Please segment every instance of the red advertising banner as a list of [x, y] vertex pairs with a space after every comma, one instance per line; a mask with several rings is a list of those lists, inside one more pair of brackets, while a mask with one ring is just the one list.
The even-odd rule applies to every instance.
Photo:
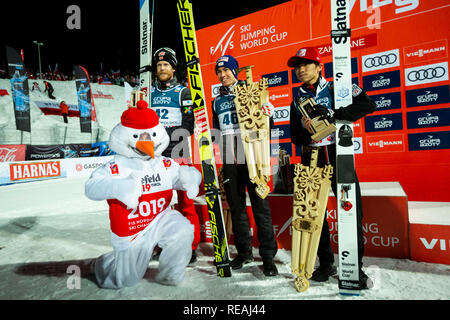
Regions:
[[[399, 181], [410, 201], [450, 201], [450, 107], [449, 78], [448, 71], [449, 59], [448, 50], [450, 5], [448, 0], [351, 0], [352, 9], [350, 17], [353, 80], [367, 92], [377, 104], [376, 111], [357, 122], [355, 127], [358, 149], [355, 158], [359, 181], [366, 182]], [[319, 48], [323, 58], [323, 75], [327, 80], [332, 81], [332, 61], [330, 33], [331, 22], [329, 1], [306, 0], [295, 0], [196, 31], [206, 99], [209, 107], [217, 92], [219, 83], [214, 70], [216, 59], [224, 54], [233, 55], [239, 62], [239, 67], [253, 65], [253, 75], [256, 82], [263, 76], [268, 78], [270, 98], [275, 107], [275, 125], [285, 132], [278, 142], [291, 156], [291, 163], [300, 162], [299, 152], [290, 142], [290, 132], [296, 129], [289, 126], [289, 105], [300, 84], [286, 62], [300, 47], [311, 46]], [[243, 72], [238, 78], [245, 79]]]
[[10, 180], [12, 181], [40, 179], [43, 178], [59, 177], [61, 174], [61, 166], [59, 161], [51, 161], [47, 162], [28, 162], [16, 163], [10, 164]]
[[23, 161], [25, 160], [26, 150], [26, 145], [0, 145], [0, 162], [8, 162]]

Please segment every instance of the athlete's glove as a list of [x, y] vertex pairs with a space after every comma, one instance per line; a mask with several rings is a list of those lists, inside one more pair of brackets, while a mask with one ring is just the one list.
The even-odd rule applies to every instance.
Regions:
[[332, 123], [336, 121], [335, 120], [333, 116], [334, 114], [333, 110], [319, 104], [314, 106], [314, 110], [310, 113], [310, 118], [312, 119], [318, 117], [319, 117], [319, 120], [327, 120]]
[[269, 116], [270, 118], [273, 115], [274, 111], [274, 106], [269, 102], [262, 104], [262, 109], [264, 114]]

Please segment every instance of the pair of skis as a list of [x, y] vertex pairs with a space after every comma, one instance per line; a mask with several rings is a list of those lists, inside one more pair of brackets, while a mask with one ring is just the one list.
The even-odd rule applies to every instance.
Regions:
[[[192, 7], [188, 0], [178, 0], [177, 5], [179, 16], [188, 72], [189, 87], [191, 92], [197, 133], [196, 137], [199, 146], [203, 179], [205, 190], [205, 196], [209, 214], [217, 275], [221, 277], [231, 277], [229, 252], [222, 207], [219, 191], [217, 174], [214, 157], [207, 109], [205, 104], [201, 70], [199, 61]], [[141, 56], [140, 65], [140, 89], [146, 93], [146, 99], [149, 104], [151, 103], [150, 91], [151, 87], [151, 66], [152, 38], [154, 6], [149, 4], [149, 0], [140, 0], [140, 19], [141, 27], [140, 36], [141, 40], [140, 51]]]

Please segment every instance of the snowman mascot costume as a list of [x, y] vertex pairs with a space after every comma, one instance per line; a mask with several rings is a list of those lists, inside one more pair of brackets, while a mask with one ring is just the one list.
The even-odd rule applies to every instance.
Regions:
[[180, 213], [170, 207], [173, 189], [186, 191], [188, 197], [192, 199], [198, 194], [201, 177], [200, 172], [193, 167], [181, 166], [171, 159], [161, 156], [171, 140], [160, 122], [157, 115], [144, 100], [137, 102], [137, 107], [131, 107], [122, 114], [120, 123], [115, 126], [110, 134], [109, 147], [117, 153], [112, 160], [94, 171], [85, 186], [86, 196], [92, 200], [108, 200], [112, 245], [114, 250], [95, 259], [92, 266], [97, 282], [102, 288], [118, 288], [134, 286], [143, 278], [156, 245], [164, 249], [161, 253], [156, 281], [168, 285], [177, 285], [184, 279], [187, 266], [192, 255], [191, 246], [194, 235], [194, 229], [191, 223]]

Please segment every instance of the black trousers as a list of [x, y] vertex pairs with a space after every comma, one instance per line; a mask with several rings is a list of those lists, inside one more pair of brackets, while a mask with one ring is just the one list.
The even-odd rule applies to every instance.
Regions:
[[[334, 264], [334, 255], [331, 246], [331, 242], [328, 222], [325, 215], [317, 253], [319, 260], [320, 266], [330, 265]], [[318, 156], [317, 165], [318, 167], [322, 167], [330, 163], [333, 167], [333, 173], [331, 181], [331, 185], [333, 192], [338, 200], [340, 195], [337, 193], [336, 172], [336, 145], [329, 145], [325, 147], [320, 147]], [[358, 249], [359, 267], [362, 268], [362, 260], [364, 253], [364, 241], [362, 225], [363, 212], [362, 207], [362, 200], [360, 187], [356, 172], [354, 172], [356, 180], [356, 187], [357, 223], [357, 233]], [[309, 166], [311, 157], [311, 148], [307, 147], [302, 147], [301, 159], [303, 165]]]
[[246, 209], [246, 187], [248, 192], [257, 229], [257, 238], [260, 244], [259, 249], [259, 254], [263, 260], [268, 260], [273, 259], [277, 251], [277, 244], [272, 224], [271, 214], [268, 199], [262, 199], [255, 193], [255, 185], [250, 181], [249, 176], [248, 169], [246, 164], [223, 164], [223, 173], [224, 187], [228, 203], [231, 211], [232, 225], [232, 229], [234, 236], [234, 241], [238, 254], [244, 254], [252, 251], [250, 229], [248, 217]]

